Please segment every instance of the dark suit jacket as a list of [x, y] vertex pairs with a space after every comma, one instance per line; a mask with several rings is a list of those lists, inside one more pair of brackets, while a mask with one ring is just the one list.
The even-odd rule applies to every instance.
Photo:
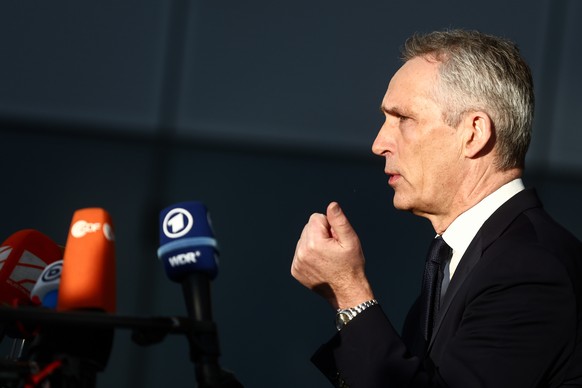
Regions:
[[544, 210], [534, 191], [525, 189], [503, 205], [486, 221], [469, 246], [460, 263], [442, 300], [442, 306], [437, 316], [432, 341], [428, 344], [423, 343], [416, 303], [409, 313], [400, 337], [379, 306], [373, 306], [356, 317], [313, 356], [312, 361], [337, 387], [459, 387], [463, 388], [484, 387], [553, 387], [582, 386], [582, 244], [553, 220]]

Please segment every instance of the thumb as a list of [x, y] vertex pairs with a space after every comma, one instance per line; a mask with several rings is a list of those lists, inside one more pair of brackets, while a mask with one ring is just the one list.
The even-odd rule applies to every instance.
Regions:
[[345, 214], [337, 202], [333, 202], [328, 205], [327, 210], [327, 217], [329, 224], [331, 228], [332, 236], [340, 242], [345, 241], [354, 237], [356, 233], [355, 232]]

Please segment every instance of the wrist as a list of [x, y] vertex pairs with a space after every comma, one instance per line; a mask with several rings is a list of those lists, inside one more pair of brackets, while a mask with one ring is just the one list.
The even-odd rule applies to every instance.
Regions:
[[338, 331], [339, 331], [358, 315], [368, 308], [378, 304], [377, 299], [370, 299], [352, 307], [346, 308], [341, 308], [337, 310], [336, 317], [336, 327]]
[[334, 289], [333, 295], [332, 306], [336, 309], [345, 309], [356, 306], [366, 301], [376, 299], [370, 285], [365, 277], [364, 279], [359, 279], [350, 283]]

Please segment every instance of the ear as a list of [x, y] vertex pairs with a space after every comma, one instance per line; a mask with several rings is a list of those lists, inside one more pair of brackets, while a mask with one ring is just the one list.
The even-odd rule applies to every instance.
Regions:
[[494, 142], [494, 130], [492, 121], [490, 117], [487, 113], [479, 111], [474, 112], [470, 112], [463, 118], [464, 141], [463, 145], [464, 155], [469, 158], [475, 158], [481, 155], [486, 154], [493, 148]]

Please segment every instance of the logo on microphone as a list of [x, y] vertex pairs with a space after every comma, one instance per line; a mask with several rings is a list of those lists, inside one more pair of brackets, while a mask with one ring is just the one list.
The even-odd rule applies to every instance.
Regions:
[[169, 258], [168, 261], [171, 267], [173, 267], [190, 264], [197, 264], [198, 258], [203, 254], [199, 250], [197, 251], [189, 252], [176, 255]]
[[103, 227], [103, 233], [106, 239], [110, 241], [114, 241], [115, 239], [115, 238], [112, 226], [107, 223], [105, 223]]
[[63, 266], [62, 261], [58, 261], [46, 267], [46, 268], [42, 275], [42, 281], [46, 282], [50, 282], [60, 278], [61, 277], [62, 267]]
[[163, 224], [163, 231], [166, 236], [173, 239], [181, 237], [185, 235], [192, 229], [194, 222], [193, 218], [190, 212], [185, 209], [181, 208], [175, 208], [168, 212], [164, 219]]
[[[87, 233], [94, 233], [101, 230], [101, 223], [98, 222], [94, 223], [90, 223], [84, 220], [78, 220], [71, 228], [71, 235], [76, 238], [80, 238], [84, 237]], [[103, 234], [107, 240], [112, 241], [115, 239], [113, 229], [108, 223], [103, 223]]]
[[0, 248], [0, 270], [4, 265], [5, 261], [7, 260], [9, 256], [12, 251], [12, 247], [8, 246], [4, 246]]
[[13, 287], [16, 287], [22, 290], [26, 290], [29, 295], [33, 287], [46, 265], [46, 262], [31, 252], [24, 250], [8, 280]]
[[93, 233], [101, 229], [101, 223], [90, 223], [84, 220], [78, 220], [71, 228], [71, 233], [73, 237], [78, 238], [84, 237], [87, 233]]

